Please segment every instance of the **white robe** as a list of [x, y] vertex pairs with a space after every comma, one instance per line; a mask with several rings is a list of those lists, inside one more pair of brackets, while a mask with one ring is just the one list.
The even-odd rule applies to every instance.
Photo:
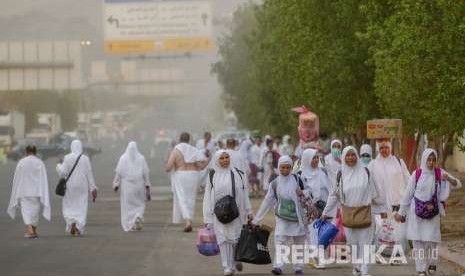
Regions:
[[50, 221], [51, 217], [51, 210], [49, 196], [48, 182], [46, 170], [44, 163], [38, 157], [31, 155], [20, 160], [17, 165], [16, 168], [13, 181], [12, 191], [8, 208], [8, 213], [13, 220], [16, 214], [16, 210], [20, 205], [23, 220], [26, 225], [32, 225], [37, 226], [39, 219], [40, 207], [42, 206], [43, 210], [42, 214], [44, 218]]
[[335, 188], [337, 184], [337, 172], [342, 168], [341, 163], [338, 162], [332, 155], [333, 154], [329, 154], [325, 156], [325, 168], [328, 174], [329, 179], [330, 183], [330, 188], [332, 192]]
[[[348, 167], [343, 160], [342, 166], [342, 185], [338, 185], [332, 194], [328, 197], [328, 201], [323, 214], [327, 216], [334, 216], [339, 203], [349, 207], [358, 207], [371, 205], [372, 217], [372, 222], [370, 227], [359, 229], [344, 227], [344, 230], [348, 245], [357, 246], [357, 254], [360, 259], [364, 245], [372, 245], [374, 240], [375, 220], [375, 215], [387, 211], [387, 209], [380, 194], [379, 189], [372, 177], [369, 177], [359, 158], [357, 151], [354, 147], [350, 146], [345, 148], [340, 159], [345, 160], [345, 156], [349, 151], [353, 151], [357, 156], [357, 164], [353, 167]], [[364, 273], [368, 273], [368, 263], [361, 265], [353, 265]]]
[[[89, 192], [97, 189], [94, 178], [90, 161], [86, 155], [82, 155], [79, 162], [70, 178], [68, 180], [65, 196], [63, 198], [63, 206], [62, 208], [64, 219], [66, 223], [66, 231], [70, 233], [72, 224], [75, 223], [78, 230], [82, 233], [84, 233], [87, 217]], [[79, 155], [82, 153], [82, 144], [81, 149], [73, 150], [70, 154], [66, 155], [62, 164], [58, 164], [56, 169], [60, 177], [67, 177]]]
[[[248, 188], [244, 176], [239, 174], [234, 168], [224, 169], [217, 164], [219, 156], [226, 151], [220, 151], [215, 155], [214, 166], [215, 173], [213, 177], [213, 186], [209, 179], [207, 179], [203, 203], [203, 211], [204, 223], [209, 224], [213, 224], [214, 229], [217, 239], [219, 245], [225, 242], [236, 243], [239, 238], [241, 232], [242, 226], [247, 223], [247, 215], [251, 214], [252, 209], [248, 195]], [[239, 211], [239, 217], [227, 224], [224, 224], [219, 221], [214, 213], [214, 207], [216, 202], [223, 197], [227, 195], [232, 195], [231, 169], [234, 174], [235, 186], [235, 198]]]
[[[407, 239], [417, 241], [441, 243], [440, 218], [445, 215], [445, 210], [443, 205], [439, 203], [440, 214], [431, 219], [422, 219], [415, 214], [415, 203], [414, 196], [421, 200], [426, 201], [431, 199], [435, 190], [435, 177], [434, 172], [427, 169], [425, 157], [427, 158], [434, 151], [426, 149], [422, 161], [422, 172], [417, 184], [416, 182], [416, 174], [414, 171], [409, 180], [406, 192], [401, 202], [401, 206], [399, 214], [404, 216], [407, 215]], [[450, 182], [442, 180], [438, 190], [439, 200], [444, 202], [448, 199], [450, 192]], [[454, 178], [458, 183], [455, 189], [460, 188], [462, 185], [458, 179]], [[442, 174], [447, 173], [446, 171], [441, 169]]]
[[[307, 191], [311, 191], [311, 195], [314, 202], [321, 200], [327, 202], [331, 187], [329, 178], [326, 172], [320, 167], [312, 168], [310, 164], [317, 151], [313, 149], [306, 149], [302, 155], [301, 167], [300, 169], [302, 173], [301, 176], [305, 186], [308, 188]], [[309, 195], [305, 195], [308, 197]]]
[[[297, 214], [301, 214], [300, 207], [300, 203], [297, 197], [296, 191], [299, 185], [292, 174], [285, 176], [279, 175], [276, 180], [278, 183], [276, 188], [277, 198], [292, 199], [294, 202], [297, 210]], [[275, 217], [276, 221], [275, 236], [277, 237], [286, 236], [290, 237], [301, 236], [306, 236], [306, 230], [301, 217], [299, 215], [299, 222], [294, 222], [282, 219], [276, 216]], [[269, 210], [275, 208], [278, 201], [275, 196], [274, 188], [270, 187], [259, 208], [252, 223], [257, 225], [261, 222]], [[292, 162], [288, 156], [284, 156], [280, 158], [280, 163], [285, 159], [292, 167]]]
[[144, 156], [139, 153], [135, 143], [131, 142], [126, 151], [121, 157], [117, 166], [115, 179], [113, 183], [113, 188], [120, 187], [121, 211], [121, 224], [124, 231], [130, 231], [134, 226], [138, 218], [143, 221], [146, 204], [146, 188], [151, 186], [149, 178], [149, 170]]
[[[196, 198], [199, 181], [199, 171], [183, 171], [179, 170], [171, 173], [171, 180], [173, 195], [173, 223], [181, 223], [183, 219], [186, 220], [192, 220], [194, 215], [196, 202]], [[196, 148], [185, 143], [180, 143], [174, 148], [181, 152], [185, 163], [193, 163], [204, 160], [206, 159], [202, 152]]]
[[398, 159], [394, 156], [390, 155], [389, 157], [385, 158], [379, 154], [376, 159], [372, 160], [368, 167], [375, 182], [380, 186], [382, 195], [384, 195], [384, 200], [387, 206], [399, 205], [405, 192], [410, 175], [410, 174], [405, 163], [402, 159]]

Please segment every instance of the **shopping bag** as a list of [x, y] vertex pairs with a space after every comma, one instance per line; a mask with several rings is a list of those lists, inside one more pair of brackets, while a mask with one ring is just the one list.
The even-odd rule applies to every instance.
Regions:
[[406, 239], [407, 226], [405, 223], [401, 223], [397, 222], [391, 217], [390, 218], [382, 220], [381, 228], [377, 234], [377, 238], [376, 240], [378, 249], [384, 244], [385, 248], [382, 253], [382, 255], [388, 257], [392, 256], [393, 251], [395, 245], [400, 246], [405, 254], [407, 254], [409, 250], [409, 244], [407, 238]]
[[197, 247], [198, 251], [201, 255], [208, 256], [215, 256], [219, 254], [219, 247], [217, 243], [216, 236], [213, 230], [206, 227], [205, 228], [199, 229], [197, 237]]
[[271, 259], [269, 251], [268, 246], [267, 246], [270, 233], [268, 229], [256, 227], [249, 225], [244, 225], [242, 229], [240, 237], [238, 243], [236, 247], [235, 257], [235, 261], [253, 264], [271, 264]]
[[316, 229], [318, 233], [318, 245], [322, 245], [326, 249], [331, 243], [337, 235], [339, 231], [335, 225], [328, 221], [324, 220], [317, 219], [313, 224], [314, 229]]

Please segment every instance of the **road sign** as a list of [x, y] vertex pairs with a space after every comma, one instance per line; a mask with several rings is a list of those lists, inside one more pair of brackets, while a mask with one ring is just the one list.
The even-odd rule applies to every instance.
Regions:
[[402, 134], [402, 120], [398, 119], [376, 119], [367, 121], [367, 139], [388, 139], [401, 138]]
[[210, 1], [204, 0], [104, 0], [104, 9], [105, 51], [109, 53], [166, 52], [171, 51], [180, 52], [209, 51], [213, 49], [212, 28], [212, 14]]

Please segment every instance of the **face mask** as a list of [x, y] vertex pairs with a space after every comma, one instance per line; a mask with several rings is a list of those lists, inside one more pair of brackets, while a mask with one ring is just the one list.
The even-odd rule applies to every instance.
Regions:
[[368, 165], [370, 163], [371, 159], [371, 157], [361, 157], [361, 160], [363, 164]]
[[333, 156], [333, 157], [338, 158], [340, 157], [342, 153], [341, 149], [336, 148], [332, 148], [331, 151], [331, 152]]

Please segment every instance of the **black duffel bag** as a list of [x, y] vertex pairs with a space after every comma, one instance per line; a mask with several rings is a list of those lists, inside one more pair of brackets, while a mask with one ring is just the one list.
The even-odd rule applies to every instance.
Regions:
[[259, 265], [269, 264], [272, 262], [267, 244], [269, 239], [270, 231], [258, 227], [254, 227], [250, 225], [244, 225], [242, 229], [240, 237], [238, 243], [236, 247], [235, 256], [235, 261]]
[[[235, 183], [235, 179], [233, 171], [231, 170], [232, 195], [227, 195], [218, 200], [215, 204], [214, 209], [214, 213], [219, 221], [224, 224], [227, 224], [239, 217], [239, 210], [235, 198], [236, 194]], [[210, 181], [212, 181], [213, 178], [211, 173]], [[212, 185], [213, 187], [213, 182]]]
[[80, 154], [74, 164], [71, 170], [66, 178], [60, 178], [55, 190], [55, 194], [59, 196], [64, 196], [66, 192], [66, 188], [67, 182], [73, 173], [82, 155], [83, 154]]

